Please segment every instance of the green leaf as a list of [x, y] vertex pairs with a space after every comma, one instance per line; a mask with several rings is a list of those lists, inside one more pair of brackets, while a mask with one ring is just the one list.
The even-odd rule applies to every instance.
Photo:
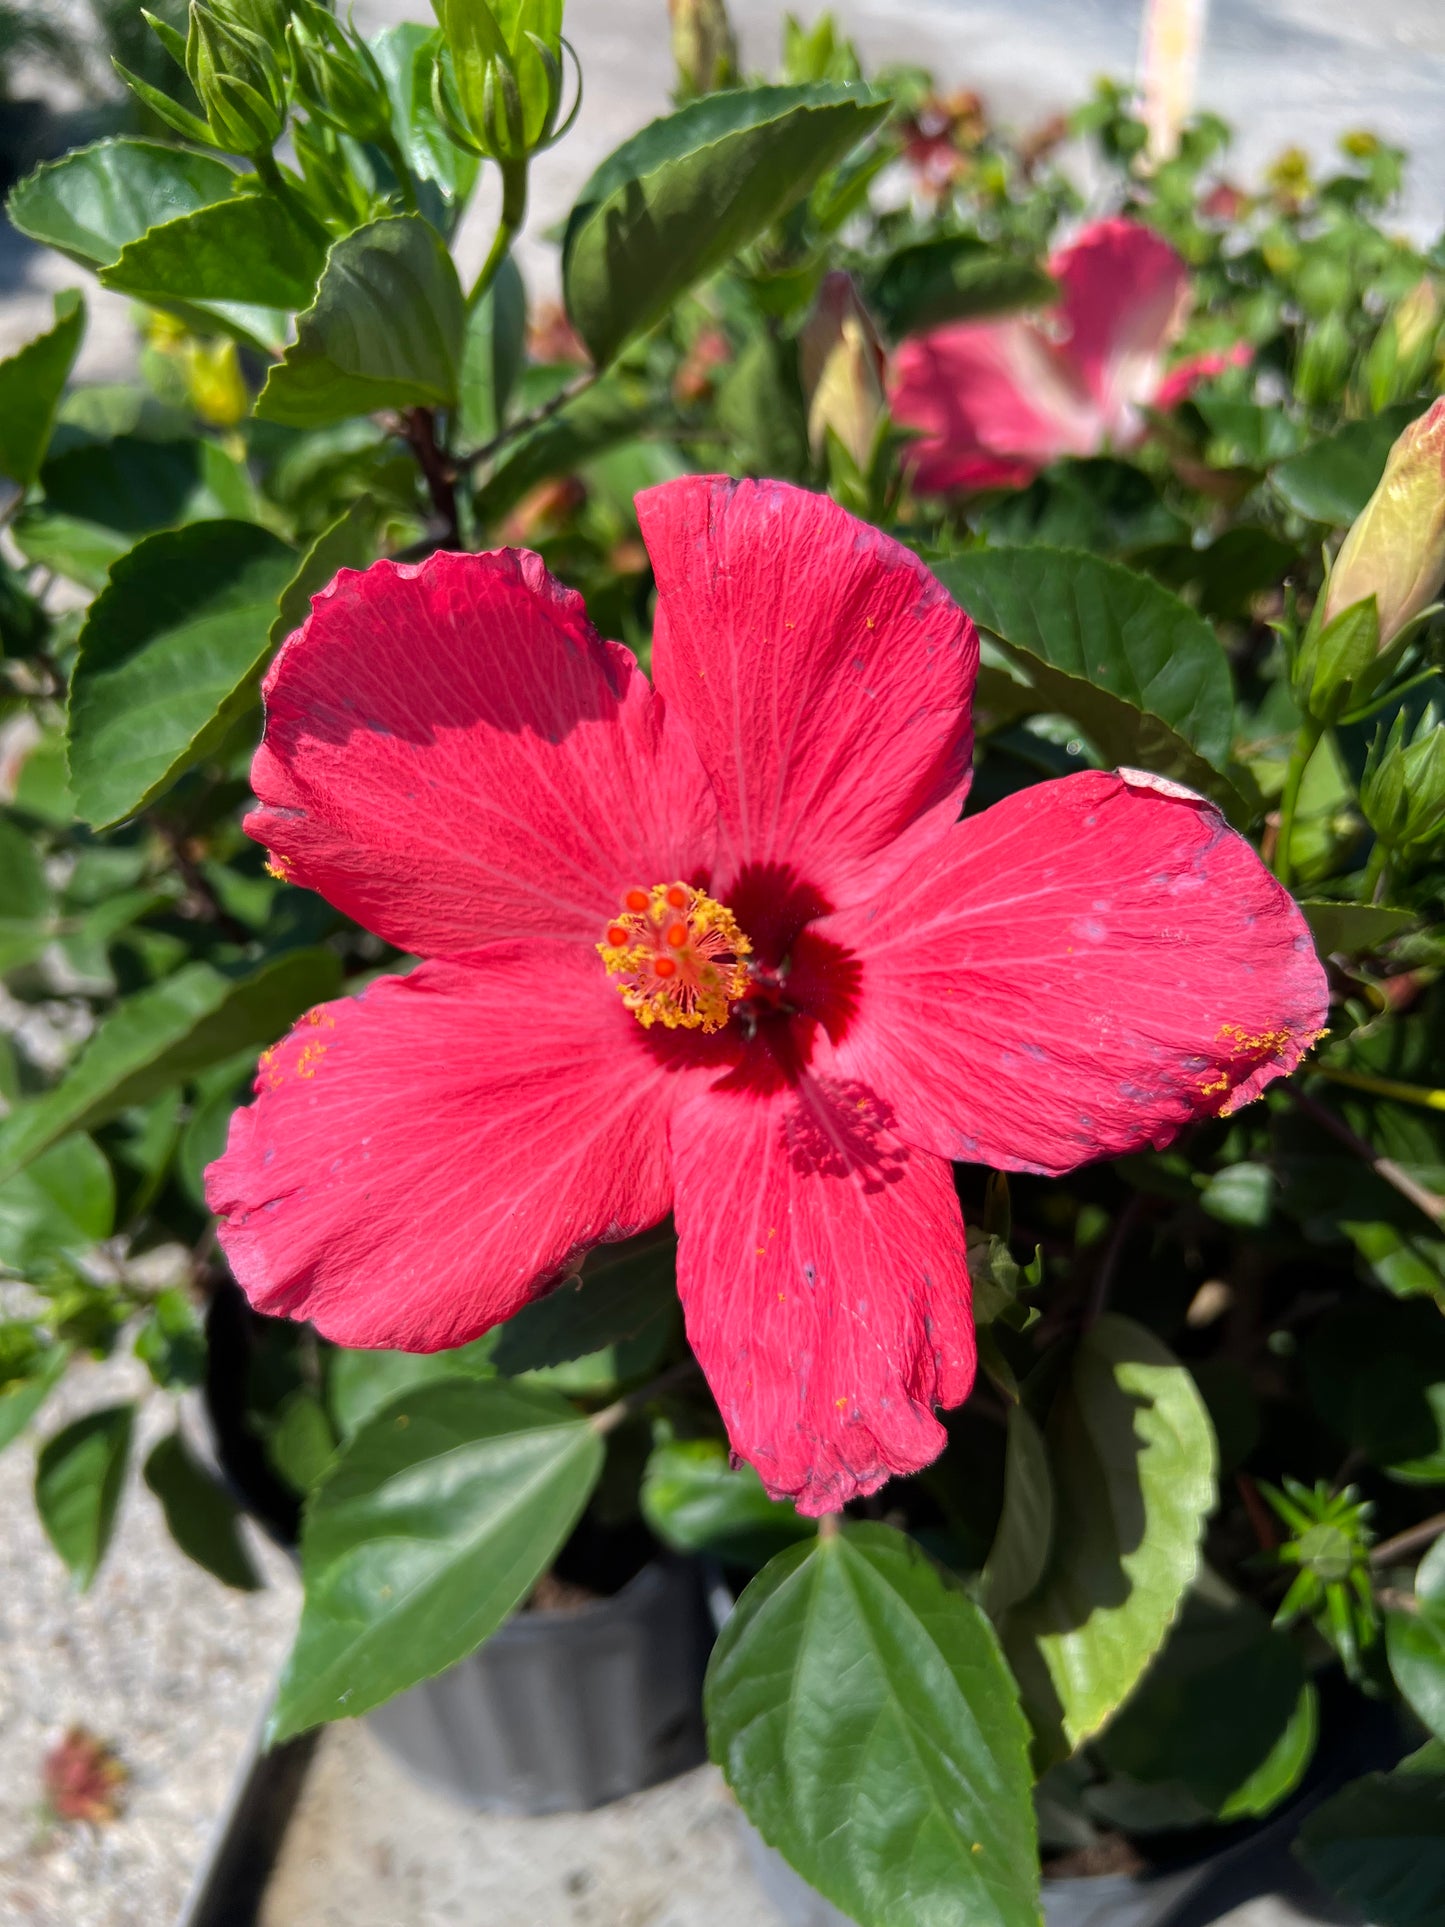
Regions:
[[135, 1408], [127, 1404], [96, 1410], [69, 1424], [44, 1444], [36, 1460], [35, 1501], [44, 1530], [82, 1592], [90, 1586], [109, 1544], [127, 1469]]
[[1198, 1570], [1203, 1526], [1215, 1503], [1215, 1447], [1208, 1413], [1190, 1375], [1151, 1332], [1122, 1317], [1108, 1314], [1078, 1343], [1067, 1380], [1050, 1414], [1046, 1435], [1055, 1493], [1055, 1528], [1052, 1552], [1041, 1586], [1005, 1621], [1005, 1642], [1045, 1753], [1063, 1754], [1100, 1730], [1129, 1695], [1158, 1651]]
[[860, 1927], [934, 1926], [966, 1920], [974, 1927], [1038, 1927], [1038, 1869], [1025, 1729], [1012, 1680], [985, 1614], [911, 1540], [885, 1526], [858, 1524], [781, 1553], [749, 1586], [719, 1638], [708, 1672], [705, 1699], [711, 1753], [763, 1838]]
[[1288, 1636], [1272, 1629], [1263, 1612], [1207, 1571], [1186, 1598], [1180, 1618], [1135, 1693], [1096, 1743], [1098, 1759], [1109, 1770], [1149, 1786], [1180, 1786], [1217, 1819], [1241, 1818], [1265, 1813], [1295, 1786], [1308, 1764], [1316, 1727], [1315, 1702], [1298, 1651]]
[[299, 1387], [284, 1400], [276, 1415], [266, 1441], [267, 1456], [273, 1466], [297, 1493], [307, 1493], [317, 1484], [329, 1465], [335, 1449], [336, 1438], [324, 1406], [314, 1392]]
[[213, 1063], [274, 1040], [300, 1012], [336, 993], [342, 969], [333, 952], [319, 948], [286, 952], [246, 976], [229, 976], [203, 962], [190, 963], [168, 978], [121, 1003], [98, 1028], [60, 1082], [49, 1091], [18, 1104], [0, 1126], [0, 1184], [67, 1134], [99, 1124], [131, 1106], [141, 1104]]
[[867, 301], [888, 336], [894, 340], [951, 322], [983, 317], [1044, 304], [1057, 296], [1057, 285], [1044, 269], [1032, 262], [1007, 255], [974, 236], [944, 234], [908, 244], [888, 257], [867, 284]]
[[269, 194], [232, 197], [161, 224], [126, 244], [113, 262], [100, 270], [101, 285], [152, 303], [169, 301], [258, 304], [283, 311], [308, 307], [326, 262], [326, 232], [294, 211], [290, 203]]
[[18, 826], [0, 816], [0, 973], [35, 961], [54, 934], [54, 905], [37, 846]]
[[404, 155], [416, 176], [436, 189], [449, 212], [469, 197], [479, 169], [479, 160], [451, 142], [434, 114], [430, 96], [430, 75], [434, 50], [441, 44], [440, 32], [416, 22], [405, 22], [383, 29], [368, 43], [381, 70], [393, 105], [393, 128]]
[[1092, 554], [1037, 546], [971, 552], [938, 565], [937, 573], [967, 611], [1006, 645], [1045, 707], [1059, 708], [1082, 725], [1109, 761], [1146, 767], [1200, 787], [1200, 761], [1214, 769], [1203, 774], [1216, 785], [1228, 758], [1233, 732], [1233, 695], [1228, 661], [1211, 627], [1160, 584]]
[[520, 274], [510, 254], [505, 257], [486, 295], [468, 313], [462, 363], [457, 437], [461, 448], [473, 448], [491, 442], [505, 422], [508, 401], [525, 359], [526, 295]]
[[[22, 233], [97, 271], [113, 264], [126, 246], [153, 229], [232, 196], [239, 177], [231, 167], [213, 156], [178, 147], [137, 140], [111, 139], [80, 149], [34, 171], [14, 188], [6, 205], [9, 218]], [[279, 347], [285, 338], [286, 315], [250, 300], [211, 302], [193, 298], [166, 304], [192, 324], [204, 328], [219, 324], [241, 333], [268, 350]]]
[[179, 1390], [201, 1384], [206, 1365], [206, 1339], [198, 1311], [188, 1292], [178, 1286], [161, 1291], [148, 1309], [148, 1317], [135, 1338], [134, 1354], [145, 1363], [154, 1381], [166, 1389]]
[[85, 267], [111, 265], [125, 246], [155, 226], [230, 196], [238, 179], [233, 169], [217, 158], [172, 146], [136, 140], [112, 139], [77, 149], [55, 162], [36, 169], [12, 190], [5, 209], [12, 224], [32, 239], [59, 250]]
[[1406, 1483], [1433, 1484], [1445, 1482], [1445, 1322], [1434, 1307], [1417, 1299], [1395, 1304], [1373, 1298], [1348, 1301], [1313, 1329], [1304, 1348], [1305, 1377], [1317, 1413], [1342, 1440], [1392, 1477]]
[[1262, 1230], [1268, 1223], [1272, 1214], [1277, 1184], [1275, 1173], [1269, 1164], [1244, 1159], [1209, 1175], [1201, 1185], [1200, 1202], [1205, 1212], [1219, 1221], [1245, 1230]]
[[344, 237], [332, 246], [313, 304], [298, 320], [296, 341], [270, 373], [257, 405], [257, 415], [298, 426], [315, 426], [387, 408], [452, 404], [458, 396], [465, 327], [465, 304], [454, 265], [437, 231], [417, 215], [385, 217]]
[[26, 1276], [61, 1259], [79, 1259], [110, 1234], [114, 1223], [115, 1187], [109, 1162], [89, 1138], [79, 1133], [59, 1142], [27, 1168], [0, 1185], [0, 1265]]
[[770, 225], [885, 116], [888, 104], [864, 87], [822, 84], [735, 90], [709, 95], [644, 128], [606, 159], [585, 186], [569, 218], [563, 245], [563, 287], [567, 311], [598, 366], [606, 366], [626, 342], [661, 319], [686, 289], [715, 272]]
[[258, 1590], [262, 1583], [239, 1532], [239, 1516], [236, 1506], [191, 1453], [178, 1432], [159, 1440], [148, 1455], [144, 1468], [145, 1484], [161, 1503], [170, 1534], [183, 1553], [226, 1585], [245, 1591]]
[[84, 334], [86, 314], [83, 302], [73, 293], [55, 296], [55, 324], [0, 364], [0, 474], [27, 488], [35, 480], [46, 452], [59, 403]]
[[463, 1658], [491, 1634], [531, 1590], [574, 1526], [601, 1472], [603, 1440], [575, 1409], [554, 1394], [505, 1383], [461, 1380], [422, 1386], [383, 1408], [346, 1443], [307, 1505], [301, 1547], [305, 1600], [296, 1642], [282, 1677], [268, 1730], [272, 1744], [319, 1722], [363, 1712]]
[[1009, 1408], [1002, 1509], [983, 1573], [981, 1597], [991, 1616], [997, 1620], [1009, 1607], [1029, 1596], [1040, 1582], [1048, 1562], [1053, 1532], [1054, 1496], [1046, 1449], [1037, 1425], [1022, 1404]]
[[410, 1353], [386, 1349], [368, 1350], [335, 1347], [328, 1355], [327, 1404], [333, 1423], [343, 1437], [351, 1435], [394, 1399], [439, 1379], [495, 1377], [491, 1356], [496, 1333], [489, 1332], [465, 1345], [430, 1353]]
[[1445, 1745], [1433, 1740], [1391, 1773], [1369, 1773], [1317, 1808], [1304, 1823], [1295, 1850], [1306, 1866], [1327, 1889], [1368, 1917], [1375, 1927], [1438, 1927], [1445, 1914]]
[[1445, 1743], [1445, 1537], [1438, 1540], [1418, 1568], [1415, 1579], [1416, 1613], [1388, 1612], [1385, 1623], [1387, 1655], [1397, 1685], [1416, 1715], [1437, 1740]]
[[39, 1412], [51, 1392], [64, 1374], [70, 1353], [68, 1345], [55, 1344], [46, 1352], [40, 1369], [0, 1387], [0, 1451], [12, 1443]]
[[1319, 954], [1323, 960], [1335, 953], [1354, 955], [1373, 951], [1414, 922], [1415, 912], [1383, 905], [1342, 903], [1318, 900], [1302, 900], [1299, 905], [1310, 927]]
[[677, 418], [670, 402], [655, 400], [644, 383], [617, 373], [591, 386], [530, 433], [520, 437], [474, 497], [474, 510], [480, 528], [491, 529], [537, 484], [556, 475], [573, 472], [588, 459], [657, 428], [674, 426]]
[[789, 1503], [771, 1501], [754, 1469], [744, 1464], [733, 1470], [725, 1444], [712, 1438], [668, 1441], [656, 1446], [648, 1458], [640, 1494], [643, 1518], [661, 1541], [682, 1553], [704, 1553], [728, 1563], [758, 1568], [784, 1547], [815, 1534], [817, 1522], [801, 1518]]
[[1368, 421], [1351, 422], [1276, 466], [1271, 477], [1273, 486], [1289, 507], [1313, 522], [1339, 527], [1347, 526], [1360, 514], [1381, 478], [1389, 448], [1424, 404], [1414, 403], [1390, 408]]
[[247, 471], [217, 444], [204, 440], [158, 442], [125, 435], [105, 443], [70, 447], [47, 461], [40, 475], [46, 499], [23, 510], [12, 525], [18, 546], [28, 559], [97, 591], [104, 587], [110, 567], [141, 537], [159, 530], [217, 518], [255, 519], [256, 499]]
[[575, 1361], [626, 1341], [642, 1339], [661, 1321], [670, 1321], [676, 1309], [675, 1272], [676, 1244], [669, 1238], [647, 1244], [604, 1247], [590, 1257], [580, 1277], [566, 1280], [510, 1319], [497, 1330], [492, 1356], [496, 1368], [509, 1375], [548, 1369]]
[[296, 573], [295, 552], [264, 528], [248, 522], [210, 521], [147, 537], [113, 566], [107, 587], [93, 603], [81, 634], [70, 694], [68, 740], [70, 779], [78, 816], [96, 828], [106, 828], [138, 812], [222, 742], [239, 716], [256, 702], [278, 598]]
[[1063, 459], [1023, 489], [1011, 491], [973, 511], [974, 525], [992, 547], [1037, 545], [1121, 556], [1188, 539], [1187, 525], [1162, 501], [1157, 483], [1133, 464], [1105, 457]]

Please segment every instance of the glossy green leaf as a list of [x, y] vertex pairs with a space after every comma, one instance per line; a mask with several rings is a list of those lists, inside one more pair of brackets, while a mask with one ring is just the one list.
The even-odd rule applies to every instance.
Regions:
[[326, 232], [272, 194], [232, 197], [165, 223], [130, 241], [99, 274], [103, 285], [142, 300], [258, 304], [282, 310], [302, 309], [310, 304], [325, 263], [327, 244]]
[[87, 321], [84, 305], [74, 293], [55, 297], [55, 324], [0, 364], [0, 475], [26, 487], [35, 480], [46, 453], [59, 403], [80, 346]]
[[296, 341], [269, 374], [256, 408], [260, 416], [298, 426], [315, 426], [382, 409], [453, 404], [459, 392], [465, 325], [465, 304], [454, 265], [437, 231], [418, 216], [385, 217], [344, 237], [332, 247], [312, 306], [298, 318]]
[[[109, 139], [76, 150], [30, 174], [13, 189], [5, 208], [13, 224], [24, 234], [97, 271], [114, 263], [125, 247], [155, 228], [231, 197], [239, 179], [234, 169], [214, 156], [179, 147], [132, 139]], [[183, 317], [202, 327], [221, 325], [244, 334], [266, 348], [279, 347], [285, 332], [285, 314], [250, 300], [209, 302], [192, 297], [168, 304]]]
[[757, 1568], [783, 1548], [816, 1533], [816, 1521], [802, 1518], [789, 1503], [770, 1500], [754, 1468], [744, 1464], [733, 1470], [727, 1446], [714, 1439], [686, 1439], [658, 1444], [648, 1458], [641, 1490], [641, 1510], [648, 1525], [662, 1542], [683, 1553], [704, 1553], [731, 1564]]
[[382, 30], [369, 43], [386, 82], [393, 109], [393, 128], [408, 164], [421, 181], [436, 189], [448, 216], [455, 219], [455, 210], [469, 196], [479, 171], [479, 160], [451, 142], [435, 115], [431, 101], [430, 78], [433, 54], [441, 39], [438, 30], [408, 20]]
[[58, 1085], [17, 1105], [0, 1126], [0, 1184], [72, 1131], [91, 1128], [130, 1106], [141, 1104], [213, 1063], [274, 1041], [303, 1010], [337, 992], [341, 965], [332, 951], [318, 948], [284, 953], [245, 976], [231, 976], [198, 961], [120, 1004], [96, 1030]]
[[44, 1529], [80, 1591], [89, 1588], [109, 1545], [126, 1476], [135, 1408], [124, 1404], [93, 1411], [68, 1425], [47, 1441], [38, 1454], [35, 1481], [35, 1502]]
[[1350, 422], [1281, 463], [1272, 472], [1272, 484], [1290, 508], [1310, 520], [1335, 527], [1346, 527], [1360, 514], [1382, 476], [1388, 451], [1406, 424], [1421, 410], [1421, 403], [1393, 407], [1366, 421]]
[[497, 1369], [510, 1375], [543, 1370], [575, 1361], [625, 1341], [639, 1339], [662, 1321], [671, 1321], [677, 1306], [675, 1283], [676, 1243], [669, 1238], [646, 1243], [601, 1248], [589, 1258], [579, 1278], [566, 1280], [518, 1313], [497, 1331], [492, 1355]]
[[234, 1503], [190, 1452], [179, 1432], [160, 1439], [144, 1462], [144, 1483], [161, 1503], [168, 1529], [177, 1546], [197, 1564], [228, 1586], [244, 1591], [258, 1590], [262, 1583], [240, 1533], [238, 1512]]
[[115, 1186], [108, 1160], [88, 1137], [80, 1133], [60, 1141], [28, 1167], [0, 1185], [0, 1265], [26, 1276], [61, 1259], [78, 1259], [111, 1234], [114, 1222]]
[[866, 292], [869, 305], [892, 340], [951, 323], [1045, 304], [1057, 294], [1057, 285], [1044, 269], [1033, 263], [1006, 254], [974, 236], [944, 234], [913, 242], [893, 253], [869, 281]]
[[40, 1411], [49, 1395], [64, 1374], [70, 1353], [68, 1345], [56, 1344], [47, 1350], [37, 1369], [25, 1376], [0, 1386], [0, 1451], [11, 1444]]
[[520, 273], [510, 255], [505, 258], [485, 296], [468, 312], [463, 353], [457, 431], [459, 448], [472, 449], [492, 441], [504, 424], [508, 401], [525, 360], [526, 296]]
[[1005, 1641], [1045, 1754], [1062, 1755], [1099, 1731], [1131, 1693], [1161, 1645], [1198, 1571], [1204, 1522], [1215, 1505], [1215, 1446], [1208, 1413], [1190, 1375], [1151, 1332], [1125, 1318], [1107, 1314], [1078, 1343], [1068, 1378], [1051, 1411], [1046, 1434], [1055, 1494], [1055, 1530], [1051, 1557], [1039, 1589], [1006, 1618]]
[[1009, 1408], [1002, 1507], [994, 1538], [983, 1572], [981, 1597], [991, 1616], [998, 1619], [1007, 1609], [1033, 1592], [1046, 1570], [1052, 1541], [1054, 1504], [1053, 1486], [1044, 1440], [1034, 1420], [1021, 1404]]
[[1317, 1725], [1315, 1702], [1296, 1644], [1285, 1634], [1272, 1629], [1263, 1612], [1207, 1571], [1187, 1596], [1180, 1617], [1139, 1686], [1096, 1743], [1098, 1758], [1107, 1769], [1146, 1785], [1179, 1785], [1215, 1818], [1233, 1819], [1265, 1813], [1295, 1787], [1308, 1764]]
[[1387, 1652], [1395, 1682], [1413, 1710], [1437, 1741], [1445, 1742], [1445, 1538], [1439, 1539], [1421, 1563], [1414, 1578], [1417, 1613], [1388, 1612], [1385, 1623]]
[[1367, 1774], [1313, 1811], [1302, 1828], [1295, 1851], [1325, 1888], [1360, 1911], [1376, 1927], [1438, 1927], [1445, 1914], [1445, 1744], [1432, 1741], [1392, 1772]]
[[627, 341], [659, 321], [686, 289], [715, 272], [797, 200], [883, 118], [888, 104], [861, 86], [822, 85], [741, 89], [711, 94], [646, 127], [605, 160], [584, 188], [569, 218], [563, 248], [563, 288], [568, 313], [599, 367], [608, 364]]
[[295, 552], [266, 529], [248, 522], [208, 521], [147, 537], [113, 566], [107, 587], [90, 607], [71, 684], [68, 730], [70, 780], [78, 814], [95, 828], [106, 828], [138, 812], [223, 740], [238, 717], [255, 702], [279, 598], [296, 572]]
[[282, 1678], [269, 1729], [272, 1744], [321, 1721], [361, 1713], [461, 1659], [487, 1638], [525, 1597], [568, 1536], [601, 1473], [602, 1438], [575, 1409], [554, 1395], [505, 1383], [448, 1380], [417, 1388], [379, 1411], [344, 1446], [307, 1506], [301, 1551], [305, 1599], [297, 1639]]
[[1341, 903], [1319, 900], [1302, 900], [1299, 906], [1309, 924], [1319, 954], [1324, 959], [1335, 953], [1355, 955], [1371, 952], [1415, 922], [1415, 912], [1384, 905]]
[[[1080, 723], [1109, 761], [1146, 767], [1200, 787], [1201, 764], [1220, 772], [1227, 761], [1233, 734], [1233, 695], [1228, 661], [1211, 627], [1162, 586], [1119, 565], [1082, 552], [1024, 546], [965, 554], [938, 565], [939, 576], [976, 622], [1004, 642], [1040, 699], [1039, 706], [1060, 709]], [[1205, 769], [1203, 776], [1217, 786], [1218, 776]]]
[[1038, 1927], [1039, 1891], [1026, 1729], [1006, 1665], [986, 1616], [910, 1539], [882, 1525], [853, 1524], [780, 1554], [746, 1590], [714, 1649], [705, 1691], [710, 1749], [755, 1827], [814, 1886], [861, 1927], [940, 1926], [965, 1919], [974, 1927]]

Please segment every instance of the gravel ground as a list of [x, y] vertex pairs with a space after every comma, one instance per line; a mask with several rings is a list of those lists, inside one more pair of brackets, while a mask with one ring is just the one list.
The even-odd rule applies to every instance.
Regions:
[[[166, 1400], [157, 1396], [143, 1407], [136, 1432], [133, 1469], [108, 1559], [89, 1593], [78, 1598], [39, 1525], [32, 1502], [33, 1440], [21, 1439], [0, 1456], [0, 1656], [0, 1921], [15, 1927], [162, 1927], [176, 1917], [290, 1638], [298, 1599], [288, 1563], [255, 1535], [251, 1546], [269, 1585], [250, 1595], [227, 1590], [185, 1558], [169, 1539], [159, 1508], [135, 1470], [169, 1423]], [[103, 1827], [48, 1824], [41, 1809], [41, 1765], [48, 1748], [73, 1724], [81, 1724], [114, 1747], [129, 1774], [122, 1816]], [[40, 1421], [46, 1436], [84, 1411], [145, 1393], [148, 1376], [134, 1359], [121, 1357], [72, 1370]]]

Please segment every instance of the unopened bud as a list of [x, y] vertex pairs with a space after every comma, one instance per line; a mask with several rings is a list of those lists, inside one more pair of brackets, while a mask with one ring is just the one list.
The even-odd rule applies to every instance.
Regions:
[[1430, 843], [1445, 824], [1445, 730], [1432, 705], [1427, 707], [1407, 742], [1405, 738], [1405, 714], [1398, 713], [1388, 735], [1380, 731], [1371, 745], [1360, 787], [1361, 808], [1378, 837], [1390, 850], [1398, 852]]
[[192, 0], [186, 45], [186, 72], [200, 101], [214, 141], [227, 151], [247, 156], [270, 151], [284, 126], [286, 115], [285, 80], [280, 60], [267, 39], [199, 0]]
[[1416, 392], [1434, 357], [1439, 334], [1441, 314], [1439, 298], [1433, 280], [1427, 276], [1415, 285], [1383, 322], [1365, 358], [1362, 371], [1365, 389], [1371, 406], [1378, 412], [1393, 402]]
[[391, 122], [391, 105], [383, 74], [362, 37], [347, 32], [324, 7], [311, 0], [302, 0], [292, 17], [288, 35], [296, 90], [309, 112], [319, 120], [364, 142], [375, 142], [389, 133]]
[[800, 372], [808, 409], [808, 438], [815, 457], [824, 454], [831, 433], [861, 472], [869, 468], [879, 427], [886, 413], [885, 355], [875, 327], [849, 273], [835, 270], [825, 278], [813, 309], [799, 336]]
[[564, 92], [559, 6], [550, 32], [543, 36], [532, 29], [533, 9], [522, 5], [504, 8], [500, 19], [486, 0], [433, 0], [449, 58], [449, 72], [440, 60], [433, 67], [432, 102], [450, 137], [464, 148], [505, 165], [517, 165], [561, 138], [575, 117], [580, 95], [564, 122], [561, 115]]
[[679, 94], [685, 98], [701, 96], [736, 84], [739, 72], [737, 42], [724, 0], [668, 0], [672, 51], [679, 79]]
[[1326, 586], [1324, 622], [1372, 595], [1378, 612], [1380, 646], [1387, 647], [1433, 601], [1445, 579], [1445, 401], [1444, 397], [1404, 430], [1389, 452], [1381, 482], [1345, 538]]

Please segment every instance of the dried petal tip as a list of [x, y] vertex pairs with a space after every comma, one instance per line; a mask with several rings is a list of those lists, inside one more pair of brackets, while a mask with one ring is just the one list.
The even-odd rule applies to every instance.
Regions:
[[646, 1028], [659, 1021], [667, 1028], [720, 1029], [727, 1021], [733, 1004], [748, 993], [750, 981], [745, 960], [752, 948], [730, 910], [691, 886], [677, 882], [627, 890], [618, 916], [610, 922], [597, 948], [625, 1003]]

